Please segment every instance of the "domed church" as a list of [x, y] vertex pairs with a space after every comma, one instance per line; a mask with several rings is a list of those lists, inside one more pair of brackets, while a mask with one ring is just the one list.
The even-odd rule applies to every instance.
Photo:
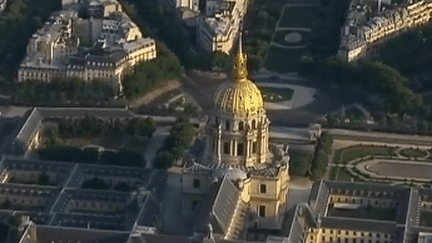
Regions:
[[215, 239], [245, 239], [248, 229], [280, 229], [287, 200], [289, 176], [289, 162], [288, 147], [284, 145], [269, 144], [269, 128], [270, 122], [267, 117], [261, 92], [258, 88], [249, 78], [247, 67], [247, 55], [243, 53], [240, 40], [239, 50], [235, 57], [235, 63], [233, 73], [233, 80], [223, 84], [216, 91], [214, 97], [215, 112], [213, 116], [209, 118], [208, 127], [209, 134], [207, 144], [207, 149], [203, 158], [191, 159], [182, 172], [182, 198], [181, 212], [184, 217], [191, 218], [194, 223], [193, 228], [194, 235], [200, 234], [211, 242]]

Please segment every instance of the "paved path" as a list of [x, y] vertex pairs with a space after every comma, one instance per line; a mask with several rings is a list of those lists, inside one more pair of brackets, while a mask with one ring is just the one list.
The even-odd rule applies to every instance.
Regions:
[[159, 127], [156, 127], [156, 131], [154, 132], [153, 137], [150, 141], [149, 144], [144, 153], [144, 156], [147, 163], [145, 168], [150, 168], [152, 164], [153, 159], [156, 157], [157, 150], [162, 146], [165, 139], [169, 134], [170, 132], [170, 126], [161, 127], [157, 126]]
[[161, 216], [163, 224], [163, 233], [168, 234], [189, 234], [192, 230], [189, 224], [181, 215], [181, 179], [181, 175], [178, 173], [169, 172], [167, 180], [165, 194], [162, 205]]
[[283, 30], [289, 30], [298, 31], [311, 32], [311, 28], [297, 27], [278, 27], [277, 26], [276, 31]]
[[283, 45], [273, 42], [272, 42], [269, 44], [275, 46], [285, 49], [303, 49], [307, 47], [308, 47], [308, 45], [294, 46], [287, 46]]

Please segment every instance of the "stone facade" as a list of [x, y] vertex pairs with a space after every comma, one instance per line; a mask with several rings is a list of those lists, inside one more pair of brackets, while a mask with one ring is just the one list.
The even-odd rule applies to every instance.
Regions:
[[365, 4], [360, 0], [352, 0], [349, 7], [347, 17], [344, 25], [341, 31], [341, 42], [338, 54], [348, 61], [352, 61], [364, 56], [369, 52], [372, 52], [376, 45], [386, 38], [404, 30], [414, 28], [425, 24], [429, 22], [432, 11], [432, 1], [419, 1], [407, 5], [403, 7], [392, 6], [388, 1], [383, 1], [386, 5], [388, 9], [384, 9], [384, 5], [378, 4], [377, 12], [369, 6]]
[[[137, 63], [141, 61], [147, 61], [156, 58], [156, 48], [155, 41], [149, 38], [144, 38], [140, 30], [121, 9], [121, 5], [113, 0], [95, 0], [89, 2], [87, 8], [90, 15], [90, 19], [83, 19], [79, 17], [77, 11], [72, 8], [59, 11], [53, 14], [45, 24], [31, 38], [27, 47], [27, 54], [18, 71], [18, 82], [29, 80], [35, 80], [43, 82], [49, 82], [56, 78], [69, 77], [75, 77], [87, 81], [98, 79], [110, 81], [115, 85], [119, 84], [124, 73]], [[64, 4], [74, 4], [73, 0]]]
[[233, 48], [234, 42], [238, 36], [241, 23], [247, 11], [248, 4], [248, 0], [238, 0], [234, 1], [207, 1], [205, 12], [201, 17], [197, 19], [197, 44], [209, 52], [221, 52], [229, 54]]
[[241, 232], [247, 231], [249, 227], [257, 227], [261, 229], [280, 229], [287, 200], [289, 177], [289, 156], [287, 152], [287, 146], [273, 146], [273, 152], [269, 147], [269, 120], [266, 115], [261, 94], [257, 87], [248, 77], [246, 56], [241, 49], [235, 58], [234, 80], [220, 86], [214, 95], [215, 114], [209, 120], [208, 126], [209, 132], [208, 144], [202, 163], [191, 161], [192, 165], [182, 170], [182, 217], [197, 217], [195, 228], [196, 234], [208, 234], [215, 238], [228, 240], [243, 238]]

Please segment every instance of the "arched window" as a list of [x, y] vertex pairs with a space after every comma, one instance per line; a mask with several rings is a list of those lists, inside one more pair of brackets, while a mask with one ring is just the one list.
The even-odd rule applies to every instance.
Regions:
[[225, 126], [227, 131], [228, 130], [230, 129], [230, 124], [229, 120], [226, 120]]
[[242, 122], [244, 121], [240, 121], [239, 124], [239, 130], [243, 130], [244, 123]]
[[256, 121], [254, 120], [252, 120], [252, 129], [256, 129]]

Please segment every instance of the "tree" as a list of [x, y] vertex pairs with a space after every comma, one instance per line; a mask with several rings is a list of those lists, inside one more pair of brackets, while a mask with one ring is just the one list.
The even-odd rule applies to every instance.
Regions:
[[146, 163], [142, 152], [138, 151], [131, 150], [123, 148], [122, 147], [119, 151], [118, 155], [119, 159], [119, 165], [128, 166], [145, 167]]
[[38, 184], [41, 185], [47, 185], [50, 179], [50, 176], [47, 174], [43, 172], [39, 174], [38, 180]]
[[120, 158], [118, 153], [117, 152], [109, 151], [103, 151], [101, 154], [100, 159], [100, 163], [104, 165], [120, 165]]
[[174, 162], [175, 159], [173, 155], [168, 151], [164, 151], [155, 157], [155, 158], [153, 162], [153, 167], [157, 169], [166, 169], [172, 166]]
[[84, 148], [80, 155], [79, 159], [77, 162], [87, 163], [91, 163], [93, 164], [98, 162], [99, 160], [99, 149], [96, 147], [86, 147], [88, 148]]
[[196, 114], [197, 110], [198, 110], [196, 106], [195, 106], [190, 103], [189, 103], [185, 106], [184, 111], [188, 116], [190, 116], [194, 114]]
[[156, 127], [154, 122], [152, 118], [150, 117], [145, 118], [147, 119], [140, 119], [138, 123], [136, 128], [137, 132], [140, 136], [145, 136], [149, 138], [152, 138], [153, 134], [156, 130]]

